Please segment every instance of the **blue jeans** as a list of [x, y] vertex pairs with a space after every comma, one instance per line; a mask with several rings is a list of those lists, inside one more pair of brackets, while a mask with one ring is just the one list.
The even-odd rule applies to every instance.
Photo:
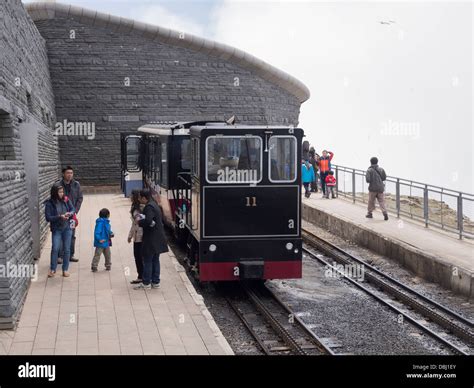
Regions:
[[64, 250], [63, 257], [62, 271], [68, 271], [69, 266], [72, 231], [69, 227], [61, 230], [54, 230], [52, 233], [52, 243], [51, 256], [50, 271], [56, 271], [59, 252], [62, 246]]
[[143, 257], [143, 276], [142, 280], [144, 285], [149, 285], [151, 281], [151, 283], [156, 284], [160, 284], [160, 268], [159, 253], [151, 257]]

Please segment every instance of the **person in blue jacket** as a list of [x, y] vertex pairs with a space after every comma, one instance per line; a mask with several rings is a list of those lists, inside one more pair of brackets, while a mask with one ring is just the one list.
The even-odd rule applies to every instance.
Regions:
[[111, 240], [114, 236], [109, 219], [110, 215], [110, 211], [105, 208], [99, 211], [99, 218], [96, 219], [96, 223], [94, 233], [94, 241], [95, 253], [92, 261], [91, 268], [92, 272], [97, 272], [97, 270], [101, 255], [104, 254], [105, 260], [105, 268], [108, 272], [111, 268]]
[[302, 166], [301, 164], [302, 174], [302, 179], [303, 185], [305, 189], [305, 198], [309, 198], [311, 194], [310, 187], [311, 183], [315, 181], [315, 174], [313, 166], [309, 163], [309, 161], [302, 160]]
[[55, 277], [58, 261], [58, 256], [62, 245], [64, 250], [62, 266], [63, 276], [68, 277], [70, 276], [68, 271], [69, 265], [71, 240], [72, 236], [72, 232], [75, 226], [75, 222], [73, 218], [75, 210], [70, 200], [65, 198], [64, 189], [60, 184], [54, 184], [51, 188], [50, 195], [50, 199], [45, 202], [45, 220], [50, 223], [50, 229], [52, 233], [52, 243], [50, 269], [48, 277]]

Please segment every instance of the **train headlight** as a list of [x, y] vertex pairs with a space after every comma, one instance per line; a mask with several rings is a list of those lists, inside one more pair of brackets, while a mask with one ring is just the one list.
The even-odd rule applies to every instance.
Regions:
[[214, 252], [216, 251], [217, 247], [215, 244], [211, 244], [209, 247], [209, 251]]
[[289, 242], [286, 244], [286, 249], [288, 250], [292, 250], [293, 248], [293, 243]]

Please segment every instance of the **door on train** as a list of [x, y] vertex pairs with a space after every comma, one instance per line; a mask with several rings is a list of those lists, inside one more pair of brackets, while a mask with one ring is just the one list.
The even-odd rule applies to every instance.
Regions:
[[143, 180], [140, 154], [142, 141], [141, 136], [126, 134], [121, 134], [121, 187], [123, 192], [126, 197], [130, 196], [133, 189], [141, 189], [143, 186]]

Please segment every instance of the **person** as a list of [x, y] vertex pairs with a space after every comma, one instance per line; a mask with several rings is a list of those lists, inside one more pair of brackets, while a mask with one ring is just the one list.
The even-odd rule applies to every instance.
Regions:
[[368, 189], [369, 193], [367, 218], [373, 218], [372, 212], [375, 210], [375, 200], [377, 200], [384, 216], [384, 220], [388, 220], [388, 215], [385, 203], [384, 193], [386, 176], [385, 170], [378, 166], [378, 158], [373, 156], [370, 160], [371, 165], [368, 169], [366, 173], [366, 182], [369, 184]]
[[331, 169], [331, 161], [334, 155], [332, 151], [323, 150], [322, 155], [320, 158], [319, 163], [320, 179], [322, 192], [324, 197], [326, 193], [326, 178], [328, 174]]
[[111, 226], [109, 218], [110, 218], [110, 211], [106, 208], [102, 208], [99, 213], [99, 218], [96, 219], [96, 223], [94, 233], [94, 241], [95, 253], [92, 260], [91, 267], [91, 272], [97, 272], [98, 266], [100, 259], [101, 255], [104, 254], [105, 260], [105, 269], [110, 272], [111, 268], [111, 240], [114, 236]]
[[143, 273], [142, 282], [134, 286], [134, 289], [148, 289], [160, 287], [160, 262], [159, 258], [160, 254], [168, 251], [168, 247], [166, 242], [162, 218], [162, 212], [157, 203], [153, 200], [149, 189], [141, 189], [139, 195], [139, 199], [140, 203], [144, 204], [143, 214], [137, 216], [139, 226], [143, 228], [142, 248], [143, 266]]
[[309, 162], [309, 161], [303, 159], [302, 162], [301, 168], [302, 172], [302, 179], [303, 185], [305, 189], [305, 198], [309, 198], [311, 194], [309, 185], [315, 180], [313, 167]]
[[312, 166], [313, 166], [315, 178], [313, 182], [311, 182], [311, 192], [318, 192], [318, 162], [320, 157], [316, 152], [314, 147], [311, 147], [309, 151], [309, 161]]
[[[81, 207], [83, 200], [83, 196], [80, 184], [77, 180], [74, 180], [74, 172], [72, 166], [68, 166], [62, 170], [62, 179], [58, 182], [64, 189], [64, 193], [70, 200], [75, 209], [75, 213], [77, 217]], [[74, 257], [75, 253], [75, 244], [76, 238], [75, 233], [76, 229], [73, 229], [72, 234], [70, 252], [70, 262], [78, 262], [78, 259]], [[63, 247], [61, 247], [59, 258], [59, 263], [61, 263], [63, 255]]]
[[143, 213], [144, 205], [140, 203], [139, 198], [140, 189], [133, 189], [131, 195], [131, 199], [132, 203], [130, 211], [132, 224], [129, 232], [128, 239], [128, 243], [133, 242], [133, 250], [136, 267], [138, 276], [137, 275], [137, 279], [131, 281], [131, 284], [138, 284], [142, 282], [143, 276], [143, 267], [142, 248], [143, 228], [138, 225], [137, 216]]
[[329, 193], [330, 191], [332, 195], [332, 198], [336, 198], [334, 191], [334, 189], [336, 185], [336, 179], [334, 176], [334, 171], [330, 170], [328, 173], [328, 174], [325, 181], [326, 185], [326, 198], [329, 199]]
[[60, 184], [56, 183], [51, 187], [50, 194], [50, 199], [45, 202], [45, 220], [50, 223], [50, 229], [52, 233], [52, 243], [50, 263], [50, 269], [48, 275], [50, 278], [55, 276], [58, 263], [58, 258], [61, 245], [64, 247], [63, 252], [62, 270], [64, 278], [70, 276], [68, 271], [69, 265], [71, 240], [72, 236], [72, 231], [75, 224], [73, 218], [75, 211], [73, 204], [69, 199], [65, 200], [64, 189]]

